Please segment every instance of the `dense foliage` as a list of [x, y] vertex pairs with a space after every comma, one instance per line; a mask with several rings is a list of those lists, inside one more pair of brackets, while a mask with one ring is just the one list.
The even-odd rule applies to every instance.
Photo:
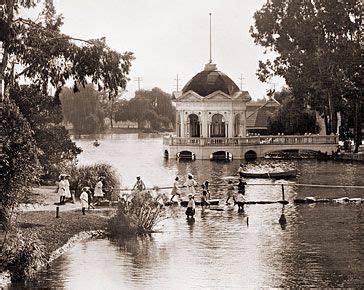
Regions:
[[112, 199], [116, 201], [120, 186], [120, 179], [119, 177], [111, 165], [102, 163], [97, 163], [99, 164], [92, 165], [74, 166], [70, 171], [71, 178], [70, 179], [70, 188], [78, 194], [81, 192], [82, 187], [89, 186], [92, 190], [94, 189], [99, 177], [104, 177], [103, 184], [103, 190], [105, 193], [107, 199], [111, 200]]
[[[3, 49], [2, 60], [0, 64], [0, 77], [4, 76], [5, 88], [5, 117], [3, 121], [4, 147], [3, 170], [1, 178], [1, 195], [3, 210], [2, 223], [8, 224], [12, 210], [30, 185], [34, 182], [41, 173], [48, 173], [53, 170], [53, 166], [58, 167], [74, 159], [79, 150], [70, 139], [68, 134], [60, 123], [62, 118], [59, 98], [61, 90], [68, 81], [74, 81], [74, 91], [78, 90], [78, 84], [84, 85], [91, 82], [111, 97], [118, 95], [119, 91], [125, 89], [133, 55], [129, 52], [121, 53], [111, 50], [106, 44], [105, 38], [89, 40], [84, 40], [71, 37], [61, 32], [63, 21], [62, 15], [57, 15], [52, 0], [39, 1], [33, 0], [4, 0], [0, 12], [0, 41]], [[43, 11], [33, 20], [26, 15], [33, 15], [26, 10], [43, 4]], [[32, 84], [28, 88], [21, 87], [20, 83]], [[41, 171], [39, 160], [43, 166]]]
[[316, 112], [304, 107], [303, 104], [297, 101], [289, 90], [286, 90], [281, 92], [276, 92], [274, 96], [281, 104], [281, 105], [274, 115], [268, 119], [268, 134], [274, 134], [283, 133], [287, 135], [302, 135], [306, 133], [311, 133], [315, 134], [319, 132], [319, 127], [316, 121]]
[[[347, 116], [361, 116], [356, 113], [361, 111], [363, 100], [361, 78], [361, 51], [360, 46], [361, 0], [332, 0], [328, 1], [318, 0], [301, 1], [283, 0], [268, 0], [259, 11], [254, 14], [255, 23], [251, 30], [251, 34], [257, 44], [265, 47], [267, 51], [272, 51], [276, 56], [274, 61], [268, 60], [259, 62], [258, 76], [260, 80], [267, 81], [271, 76], [276, 75], [284, 78], [288, 86], [292, 88], [294, 98], [304, 106], [309, 105], [316, 110], [325, 118], [327, 134], [336, 133], [337, 123], [337, 111], [347, 112]], [[358, 145], [360, 140], [361, 124], [360, 119], [356, 117], [354, 128]]]
[[140, 90], [135, 92], [135, 97], [128, 101], [124, 102], [115, 115], [115, 121], [124, 121], [128, 120], [137, 122], [140, 129], [143, 123], [148, 122], [151, 128], [157, 130], [166, 129], [170, 129], [170, 126], [175, 122], [175, 109], [172, 104], [170, 95], [158, 88], [154, 88], [151, 90]]
[[55, 102], [55, 98], [51, 96], [41, 94], [36, 86], [31, 86], [11, 87], [9, 94], [11, 99], [14, 100], [20, 111], [30, 125], [35, 143], [39, 150], [38, 158], [43, 169], [43, 175], [50, 177], [58, 176], [61, 171], [72, 163], [76, 157], [81, 151], [70, 138], [69, 134], [62, 124], [62, 110], [58, 103]]
[[2, 121], [3, 146], [2, 150], [3, 155], [1, 159], [2, 174], [0, 176], [0, 199], [2, 203], [1, 220], [4, 226], [8, 228], [11, 215], [18, 201], [22, 199], [27, 193], [27, 188], [38, 179], [37, 177], [41, 170], [38, 157], [40, 154], [33, 137], [33, 133], [29, 124], [20, 112], [14, 101], [9, 100], [5, 100], [3, 104]]
[[142, 192], [134, 193], [130, 201], [121, 200], [118, 204], [116, 213], [109, 221], [109, 230], [113, 236], [119, 236], [123, 237], [131, 235], [151, 233], [158, 222], [161, 219], [164, 209], [157, 200], [157, 198], [153, 197], [149, 192], [146, 191]]
[[9, 271], [11, 279], [13, 282], [32, 279], [35, 275], [40, 267], [43, 266], [46, 261], [44, 247], [36, 235], [29, 233], [20, 233], [20, 232], [13, 236], [12, 236], [10, 241], [5, 248], [3, 252], [5, 264], [5, 269]]
[[85, 87], [79, 86], [79, 90], [76, 92], [66, 87], [63, 88], [60, 97], [62, 105], [62, 109], [65, 121], [72, 123], [75, 134], [88, 134], [100, 132], [104, 129], [104, 113], [101, 106], [101, 93], [94, 89], [92, 85], [88, 83]]

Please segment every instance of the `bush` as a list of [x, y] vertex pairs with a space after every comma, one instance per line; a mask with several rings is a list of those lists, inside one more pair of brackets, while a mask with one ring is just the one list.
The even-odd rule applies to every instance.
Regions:
[[29, 280], [33, 279], [39, 268], [46, 262], [45, 253], [45, 247], [41, 243], [37, 236], [31, 233], [26, 233], [28, 234], [18, 232], [11, 238], [7, 242], [3, 254], [5, 258], [5, 269], [10, 272], [11, 279], [14, 283], [16, 281]]
[[151, 233], [156, 225], [160, 220], [164, 209], [157, 200], [159, 198], [155, 198], [148, 192], [135, 193], [130, 201], [125, 201], [123, 200], [119, 201], [116, 213], [109, 221], [109, 229], [112, 236], [121, 236], [123, 237], [138, 234], [142, 234]]
[[108, 164], [102, 163], [97, 164], [93, 165], [73, 166], [70, 172], [70, 188], [76, 192], [76, 194], [80, 194], [82, 187], [88, 186], [92, 189], [94, 189], [99, 177], [102, 176], [105, 178], [103, 182], [103, 190], [105, 193], [105, 197], [110, 200], [116, 200], [118, 191], [112, 189], [116, 189], [120, 188], [120, 180], [117, 174], [112, 166]]

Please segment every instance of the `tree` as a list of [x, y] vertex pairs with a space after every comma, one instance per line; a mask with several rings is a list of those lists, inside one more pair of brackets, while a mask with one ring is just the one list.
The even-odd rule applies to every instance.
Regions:
[[36, 181], [41, 169], [38, 157], [39, 155], [38, 149], [33, 138], [33, 134], [30, 125], [20, 112], [14, 101], [10, 100], [5, 100], [3, 104], [2, 125], [2, 133], [4, 137], [3, 142], [3, 155], [0, 161], [0, 166], [2, 169], [2, 173], [0, 176], [0, 199], [2, 203], [1, 214], [0, 219], [6, 230], [9, 226], [13, 211], [18, 201], [22, 199], [27, 193], [27, 187]]
[[42, 172], [44, 176], [53, 177], [58, 176], [65, 167], [70, 164], [81, 151], [71, 140], [68, 132], [61, 123], [62, 121], [62, 111], [60, 106], [54, 103], [54, 97], [41, 94], [36, 87], [23, 85], [19, 87], [13, 86], [10, 88], [9, 95], [18, 107], [22, 115], [28, 122], [33, 133], [33, 137], [35, 144], [38, 148], [38, 158], [43, 169]]
[[274, 116], [268, 118], [268, 134], [274, 134], [283, 133], [287, 135], [302, 135], [306, 133], [312, 133], [317, 134], [319, 127], [316, 121], [316, 112], [304, 107], [303, 104], [297, 101], [289, 90], [285, 89], [280, 92], [275, 92], [274, 96], [277, 101], [278, 99], [281, 104], [280, 108], [276, 112]]
[[60, 97], [61, 102], [63, 111], [64, 119], [69, 122], [73, 124], [73, 128], [76, 134], [86, 134], [95, 133], [99, 132], [104, 129], [104, 113], [101, 106], [101, 94], [93, 88], [92, 84], [89, 84], [84, 87], [80, 86], [79, 91], [74, 93], [71, 89], [65, 87], [62, 91]]
[[[305, 105], [309, 105], [316, 110], [325, 118], [327, 135], [336, 131], [336, 112], [344, 110], [347, 106], [358, 107], [361, 101], [360, 96], [360, 67], [361, 63], [360, 46], [361, 4], [359, 0], [332, 0], [328, 1], [318, 0], [301, 1], [285, 0], [268, 0], [259, 11], [254, 14], [255, 24], [250, 30], [256, 44], [262, 45], [268, 51], [272, 51], [277, 55], [273, 61], [269, 60], [259, 62], [258, 76], [261, 81], [267, 81], [271, 76], [276, 75], [285, 78], [287, 85], [292, 88], [294, 97]], [[357, 129], [357, 135], [362, 130]], [[360, 126], [360, 119], [356, 124]]]
[[[52, 107], [58, 112], [60, 104], [59, 95], [67, 81], [74, 81], [74, 88], [77, 92], [79, 84], [84, 86], [90, 81], [113, 96], [118, 94], [120, 90], [125, 89], [133, 56], [131, 52], [120, 53], [112, 50], [106, 45], [105, 38], [86, 40], [71, 37], [62, 33], [61, 28], [63, 19], [61, 15], [57, 15], [52, 0], [45, 0], [42, 14], [34, 21], [21, 15], [22, 11], [37, 6], [40, 1], [32, 0], [4, 0], [4, 4], [0, 20], [0, 41], [4, 50], [2, 63], [0, 65], [0, 78], [4, 77], [5, 83], [5, 96], [9, 114], [13, 114], [14, 120], [7, 119], [5, 134], [6, 146], [3, 162], [5, 170], [2, 180], [1, 186], [6, 185], [6, 190], [1, 192], [3, 200], [12, 200], [12, 203], [5, 203], [5, 217], [18, 200], [19, 193], [25, 192], [30, 183], [36, 179], [40, 172], [35, 165], [39, 163], [39, 158], [48, 157], [49, 151], [53, 149], [48, 143], [43, 143], [59, 134], [64, 136], [66, 143], [65, 147], [72, 147], [68, 134], [59, 123], [58, 114], [53, 115]], [[32, 84], [31, 89], [38, 93], [29, 95], [25, 91], [21, 91], [22, 96], [13, 101], [13, 91], [20, 88], [19, 82], [20, 77]], [[39, 139], [35, 140], [36, 135], [30, 128], [39, 126], [45, 126]], [[34, 96], [38, 98], [40, 94], [43, 98], [38, 105], [28, 99]], [[64, 154], [59, 155], [62, 160], [67, 159], [76, 152], [67, 152], [71, 155]], [[38, 110], [36, 120], [32, 118], [32, 112]], [[49, 91], [52, 87], [55, 93], [50, 97]], [[21, 102], [23, 106], [20, 113], [18, 106]], [[21, 70], [16, 69], [15, 64], [20, 64]], [[44, 120], [38, 124], [39, 119]]]
[[168, 129], [170, 123], [175, 124], [175, 109], [172, 104], [171, 96], [158, 88], [154, 88], [151, 90], [140, 90], [135, 92], [135, 97], [129, 101], [125, 101], [119, 108], [115, 115], [115, 121], [124, 121], [128, 120], [138, 122], [138, 126], [140, 127], [142, 122], [146, 121], [150, 122], [152, 129], [159, 130], [163, 128]]

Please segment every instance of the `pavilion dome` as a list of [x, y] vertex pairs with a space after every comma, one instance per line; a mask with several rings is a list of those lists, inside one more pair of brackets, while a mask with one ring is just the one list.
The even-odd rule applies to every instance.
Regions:
[[182, 93], [185, 93], [191, 90], [195, 92], [201, 96], [204, 97], [216, 91], [221, 91], [225, 93], [230, 96], [234, 95], [236, 92], [240, 91], [239, 87], [226, 75], [220, 71], [218, 71], [215, 64], [209, 63], [205, 65], [205, 69], [199, 73], [194, 76], [182, 89]]

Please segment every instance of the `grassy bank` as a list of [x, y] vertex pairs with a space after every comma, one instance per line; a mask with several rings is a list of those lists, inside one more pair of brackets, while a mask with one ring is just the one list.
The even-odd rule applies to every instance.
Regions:
[[47, 259], [51, 253], [65, 244], [66, 244], [69, 239], [75, 235], [83, 231], [100, 230], [106, 230], [108, 218], [105, 214], [107, 212], [97, 211], [89, 211], [86, 215], [82, 216], [81, 211], [66, 211], [60, 213], [60, 218], [55, 218], [55, 212], [45, 211], [35, 211], [31, 212], [23, 212], [18, 215], [19, 230], [22, 231], [35, 233], [45, 246]]

